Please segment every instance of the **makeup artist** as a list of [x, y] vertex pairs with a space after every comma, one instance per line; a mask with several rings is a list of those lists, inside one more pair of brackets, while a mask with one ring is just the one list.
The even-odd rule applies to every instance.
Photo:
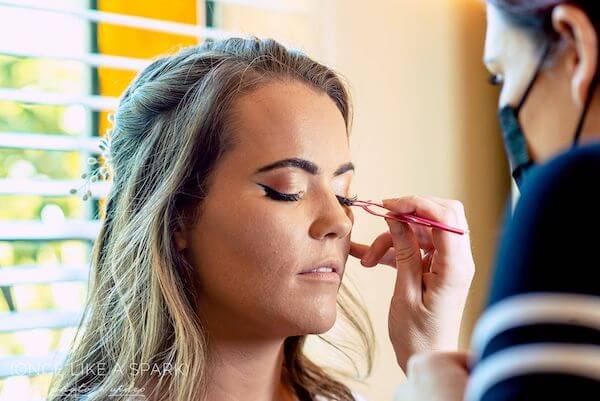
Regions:
[[600, 283], [596, 278], [600, 264], [596, 252], [600, 243], [600, 99], [598, 95], [600, 2], [595, 0], [488, 0], [485, 62], [492, 75], [491, 83], [502, 85], [499, 103], [499, 116], [512, 173], [520, 191], [520, 197], [501, 239], [488, 307], [478, 323], [473, 336], [472, 347], [476, 363], [468, 378], [467, 355], [435, 353], [417, 355], [408, 362], [408, 379], [402, 390], [402, 400], [436, 401], [519, 400], [578, 400], [597, 399], [600, 389]]

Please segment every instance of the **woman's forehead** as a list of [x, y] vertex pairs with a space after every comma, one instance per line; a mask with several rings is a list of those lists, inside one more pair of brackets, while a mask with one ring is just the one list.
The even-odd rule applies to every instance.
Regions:
[[345, 122], [341, 113], [334, 102], [327, 94], [313, 89], [304, 84], [293, 82], [280, 82], [264, 85], [236, 99], [232, 108], [231, 127], [239, 151], [255, 153], [291, 156], [310, 155], [314, 158], [324, 153], [331, 155], [332, 152], [348, 152], [348, 141]]

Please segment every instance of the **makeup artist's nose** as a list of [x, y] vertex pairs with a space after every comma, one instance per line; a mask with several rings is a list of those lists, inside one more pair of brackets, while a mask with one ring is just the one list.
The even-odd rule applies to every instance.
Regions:
[[342, 206], [335, 195], [329, 195], [323, 197], [317, 212], [316, 217], [310, 228], [310, 233], [311, 237], [320, 240], [327, 238], [335, 239], [338, 238], [343, 238], [350, 234], [352, 227], [351, 211], [346, 207]]

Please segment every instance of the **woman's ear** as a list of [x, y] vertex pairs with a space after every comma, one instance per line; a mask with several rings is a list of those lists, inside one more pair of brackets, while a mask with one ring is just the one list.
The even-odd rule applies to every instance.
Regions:
[[561, 5], [554, 8], [552, 15], [552, 21], [554, 29], [560, 34], [561, 38], [572, 46], [574, 51], [573, 57], [567, 60], [569, 71], [572, 71], [571, 88], [573, 100], [577, 106], [583, 108], [592, 84], [594, 78], [597, 73], [598, 57], [598, 39], [596, 31], [588, 16], [580, 8], [570, 5]]

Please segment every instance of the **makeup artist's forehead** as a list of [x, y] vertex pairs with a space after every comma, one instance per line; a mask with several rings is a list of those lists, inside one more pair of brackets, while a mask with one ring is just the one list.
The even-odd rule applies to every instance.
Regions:
[[324, 169], [335, 169], [341, 164], [350, 161], [349, 148], [344, 119], [334, 102], [327, 94], [316, 91], [301, 83], [293, 81], [270, 83], [262, 86], [236, 100], [232, 111], [234, 120], [233, 128], [236, 141], [234, 152], [243, 152], [247, 159], [257, 164], [266, 163], [279, 159], [290, 157], [301, 157], [312, 161]]
[[499, 12], [494, 6], [487, 4], [487, 21], [484, 56], [484, 60], [489, 67], [495, 64], [501, 63], [502, 55], [502, 47], [505, 42], [503, 39], [503, 34], [507, 28], [505, 21], [501, 17]]
[[516, 26], [510, 22], [506, 18], [497, 7], [487, 4], [487, 27], [484, 60], [491, 73], [501, 75], [504, 81], [499, 100], [501, 106], [508, 104], [516, 105], [524, 94], [538, 64], [540, 49], [540, 45], [526, 29]]
[[484, 61], [494, 73], [500, 73], [507, 63], [509, 65], [513, 57], [520, 54], [523, 31], [508, 22], [506, 18], [499, 9], [495, 6], [487, 4], [487, 23], [484, 54]]

